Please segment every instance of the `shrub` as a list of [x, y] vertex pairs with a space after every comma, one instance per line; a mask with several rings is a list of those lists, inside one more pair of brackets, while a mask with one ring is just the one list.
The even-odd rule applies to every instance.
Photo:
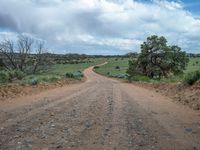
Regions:
[[115, 69], [120, 69], [120, 67], [118, 66], [116, 66]]
[[18, 70], [11, 70], [13, 71], [8, 71], [9, 80], [17, 79], [20, 80], [24, 78], [25, 76], [25, 75], [22, 71]]
[[55, 76], [53, 76], [49, 78], [49, 81], [52, 82], [56, 81], [61, 79], [62, 78]]
[[127, 79], [128, 79], [128, 75], [126, 74], [121, 74], [116, 76], [118, 77], [116, 78]]
[[25, 73], [19, 70], [15, 70], [14, 73], [14, 77], [18, 79], [18, 80], [22, 80], [25, 76]]
[[98, 66], [94, 66], [94, 70], [95, 69], [101, 68]]
[[38, 79], [32, 79], [30, 82], [31, 85], [37, 85], [39, 83]]
[[0, 71], [0, 83], [5, 83], [9, 81], [9, 76], [7, 72], [5, 71]]
[[72, 73], [66, 73], [65, 76], [67, 78], [74, 78], [74, 74]]
[[83, 73], [80, 71], [77, 72], [73, 74], [75, 76], [73, 77], [79, 79], [83, 77], [84, 77]]
[[24, 78], [25, 76], [26, 75], [22, 72], [18, 70], [14, 70], [10, 71], [1, 71], [0, 74], [0, 82], [3, 83], [10, 82], [14, 79], [16, 79], [20, 80]]
[[61, 79], [61, 77], [57, 76], [45, 76], [41, 78], [41, 81], [48, 82], [53, 82]]
[[187, 74], [186, 75], [184, 79], [184, 82], [189, 85], [193, 85], [196, 81], [200, 79], [200, 71], [194, 71], [196, 72], [191, 72]]

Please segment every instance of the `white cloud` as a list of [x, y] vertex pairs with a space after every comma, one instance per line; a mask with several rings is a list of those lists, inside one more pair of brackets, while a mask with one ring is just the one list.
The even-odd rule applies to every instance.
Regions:
[[[91, 49], [91, 53], [102, 53], [103, 48], [105, 53], [109, 52], [118, 51], [119, 54], [130, 50], [138, 51], [141, 43], [148, 36], [154, 34], [162, 35], [166, 36], [170, 43], [175, 44], [179, 44], [184, 50], [196, 52], [200, 49], [199, 45], [200, 33], [200, 19], [195, 18], [192, 14], [184, 9], [184, 4], [180, 2], [161, 0], [154, 0], [150, 3], [145, 3], [129, 0], [50, 0], [28, 0], [24, 1], [10, 0], [1, 0], [0, 5], [0, 36], [4, 33], [12, 34], [17, 33], [28, 33], [45, 40], [49, 43], [49, 47], [57, 49], [57, 53], [59, 50], [70, 49], [72, 53], [75, 48], [80, 48], [80, 53], [88, 51], [81, 51], [81, 49]], [[5, 16], [10, 19], [5, 20]]]

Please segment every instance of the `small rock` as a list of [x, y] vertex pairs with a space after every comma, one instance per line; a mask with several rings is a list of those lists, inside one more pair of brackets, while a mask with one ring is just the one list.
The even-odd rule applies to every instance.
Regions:
[[190, 128], [186, 128], [185, 131], [190, 132], [192, 132], [192, 129]]
[[57, 149], [62, 148], [62, 147], [63, 146], [59, 145], [56, 147]]
[[17, 142], [17, 144], [21, 145], [22, 143], [21, 142]]

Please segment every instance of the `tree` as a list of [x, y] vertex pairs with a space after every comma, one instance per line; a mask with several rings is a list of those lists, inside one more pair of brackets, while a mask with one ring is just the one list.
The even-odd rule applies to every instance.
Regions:
[[41, 64], [42, 60], [42, 55], [44, 52], [44, 42], [40, 41], [37, 43], [36, 55], [35, 53], [35, 59], [33, 67], [33, 73], [35, 74], [39, 65]]
[[177, 74], [183, 72], [189, 60], [185, 52], [182, 52], [180, 47], [176, 46], [177, 45], [169, 46], [167, 45], [167, 41], [165, 37], [161, 36], [161, 37], [155, 35], [148, 37], [146, 41], [141, 44], [141, 53], [138, 58], [136, 64], [136, 69], [142, 73], [143, 74], [151, 78], [158, 78], [163, 77], [161, 76], [167, 77], [171, 74]]
[[138, 72], [136, 68], [137, 66], [136, 60], [129, 60], [129, 63], [128, 68], [126, 72], [128, 75], [129, 73], [129, 77], [133, 77], [138, 74]]
[[6, 63], [3, 63], [5, 68], [9, 70], [13, 69], [17, 69], [16, 61], [15, 56], [14, 42], [10, 40], [4, 40], [0, 45], [0, 51], [7, 59]]
[[18, 66], [21, 71], [24, 71], [26, 68], [28, 60], [28, 57], [31, 52], [34, 41], [33, 39], [27, 36], [21, 35], [18, 38], [18, 47], [19, 59], [20, 63], [18, 65], [20, 66]]
[[3, 55], [2, 62], [0, 62], [4, 69], [9, 70], [19, 70], [26, 73], [34, 73], [37, 71], [38, 67], [44, 59], [42, 59], [42, 57], [44, 50], [44, 42], [38, 41], [40, 42], [37, 42], [28, 36], [24, 35], [19, 35], [18, 37], [18, 41], [16, 42], [11, 41], [13, 40], [4, 40], [4, 41], [0, 43], [0, 53]]

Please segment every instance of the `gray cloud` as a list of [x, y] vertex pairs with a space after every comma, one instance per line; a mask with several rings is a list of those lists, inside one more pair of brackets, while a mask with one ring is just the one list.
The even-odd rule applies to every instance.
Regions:
[[14, 17], [13, 19], [10, 15], [6, 14], [0, 14], [0, 28], [7, 29], [14, 31], [18, 31], [18, 27], [16, 21], [15, 22]]
[[45, 40], [49, 48], [57, 52], [61, 53], [67, 50], [71, 52], [100, 53], [125, 53], [131, 50], [138, 51], [140, 43], [148, 36], [152, 34], [165, 35], [168, 39], [169, 43], [175, 44], [179, 44], [184, 50], [197, 52], [200, 49], [198, 39], [200, 39], [200, 20], [196, 18], [189, 12], [185, 10], [180, 3], [165, 1], [154, 0], [150, 3], [145, 3], [129, 0], [50, 0], [28, 0], [24, 1], [12, 0], [1, 0], [0, 5], [0, 33], [3, 32], [0, 36], [7, 33], [10, 37], [18, 33], [26, 33], [31, 34], [36, 37]]

